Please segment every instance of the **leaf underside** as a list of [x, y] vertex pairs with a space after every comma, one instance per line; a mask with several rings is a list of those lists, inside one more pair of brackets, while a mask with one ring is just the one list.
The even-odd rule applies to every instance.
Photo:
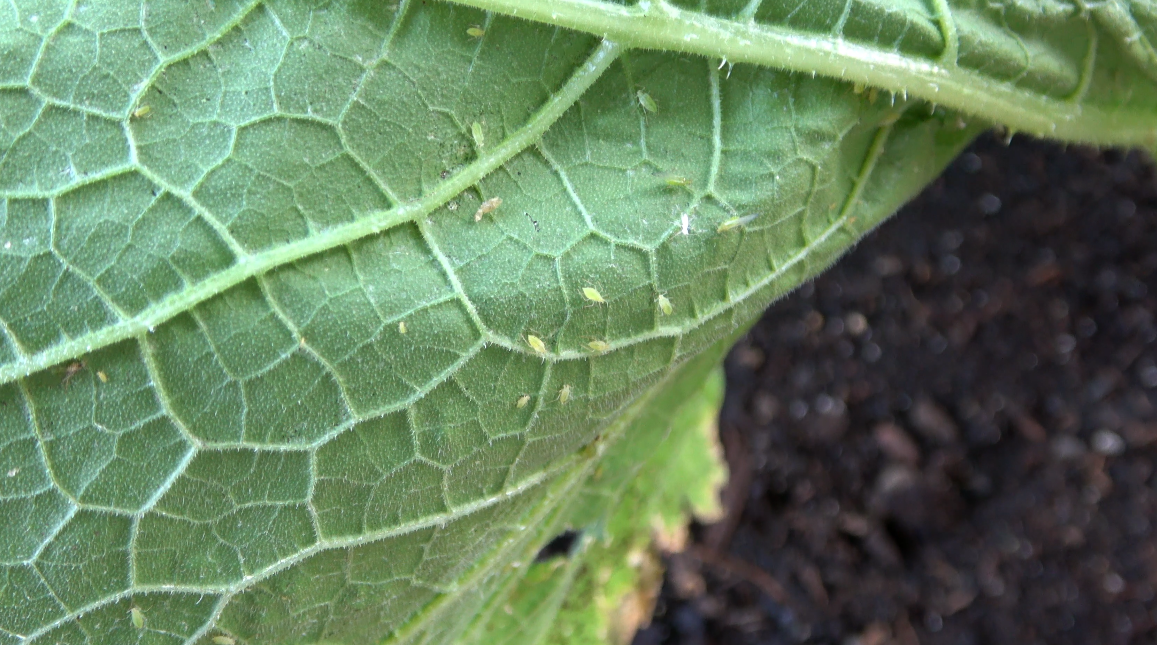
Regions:
[[[944, 106], [758, 64], [723, 65], [702, 53], [634, 48], [584, 32], [438, 2], [23, 0], [0, 6], [0, 518], [0, 643], [242, 643], [483, 642], [539, 547], [563, 527], [581, 529], [585, 546], [618, 503], [660, 494], [623, 483], [590, 496], [592, 478], [609, 456], [636, 461], [680, 423], [671, 420], [733, 339], [774, 299], [818, 271], [931, 179], [977, 132], [1002, 114], [965, 118]], [[1056, 21], [1068, 5], [968, 9], [969, 20], [1005, 35], [971, 72], [1052, 101], [1067, 95], [1077, 43], [1025, 24], [1021, 13], [1038, 8]], [[918, 3], [849, 3], [837, 29], [821, 19], [826, 2], [805, 2], [783, 17], [754, 1], [755, 19], [847, 38], [914, 60], [939, 57], [940, 42], [919, 22], [937, 14]], [[1144, 53], [1086, 18], [1068, 16], [1094, 37], [1096, 57], [1074, 79], [1090, 113], [1118, 110], [1142, 137], [1157, 121]], [[1129, 4], [1144, 47], [1156, 12]], [[572, 558], [570, 581], [582, 580], [583, 560]], [[710, 2], [703, 16], [722, 16], [725, 7]], [[957, 51], [972, 52], [963, 25]], [[1077, 116], [1094, 133], [1105, 124]]]

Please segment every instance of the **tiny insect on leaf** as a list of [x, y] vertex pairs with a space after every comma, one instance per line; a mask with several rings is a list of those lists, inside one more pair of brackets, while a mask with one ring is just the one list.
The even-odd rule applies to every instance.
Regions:
[[526, 339], [528, 344], [536, 353], [544, 355], [548, 352], [545, 343], [538, 337], [534, 335], [528, 335]]
[[401, 320], [398, 324], [398, 329], [399, 333], [404, 334], [408, 333], [407, 332], [407, 327], [405, 322]]
[[590, 287], [583, 287], [582, 292], [585, 298], [591, 302], [600, 303], [605, 303], [606, 301], [597, 289]]
[[663, 315], [671, 315], [673, 312], [673, 306], [669, 299], [664, 295], [660, 294], [657, 299], [657, 302], [661, 311]]
[[610, 345], [606, 342], [601, 340], [593, 340], [587, 343], [587, 345], [590, 349], [596, 352], [601, 353], [608, 351], [610, 349]]
[[485, 34], [485, 30], [479, 25], [471, 25], [466, 31], [467, 35], [473, 38], [482, 38]]
[[516, 404], [516, 408], [525, 408], [528, 404], [531, 398], [531, 395], [523, 395], [517, 400]]
[[737, 217], [726, 220], [719, 224], [717, 231], [719, 233], [730, 231], [743, 226], [754, 220], [758, 215], [758, 213], [741, 217]]
[[657, 113], [658, 107], [654, 99], [644, 90], [638, 90], [636, 94], [639, 104], [646, 112]]
[[571, 394], [571, 385], [567, 384], [560, 389], [558, 396], [558, 400], [560, 404], [565, 405], [569, 401]]
[[97, 371], [96, 374], [101, 383], [108, 383], [109, 379], [108, 374], [103, 371]]
[[472, 136], [476, 145], [480, 150], [485, 146], [485, 134], [482, 125], [477, 121], [472, 123], [471, 128]]
[[64, 375], [62, 379], [62, 385], [66, 390], [73, 377], [87, 366], [85, 361], [81, 360], [79, 361], [71, 361], [64, 369]]
[[145, 104], [138, 107], [132, 113], [132, 117], [139, 119], [145, 117], [151, 113], [152, 109], [150, 105]]
[[689, 187], [692, 185], [692, 181], [686, 177], [674, 174], [668, 174], [663, 177], [666, 184], [673, 187]]
[[480, 205], [475, 214], [474, 219], [476, 222], [481, 220], [483, 216], [494, 211], [501, 205], [503, 200], [499, 197], [494, 197], [485, 201]]
[[134, 627], [139, 630], [144, 628], [145, 622], [144, 612], [138, 607], [134, 606], [130, 610], [130, 615], [131, 621]]
[[231, 637], [223, 635], [218, 635], [211, 638], [212, 642], [216, 645], [235, 645], [236, 641]]

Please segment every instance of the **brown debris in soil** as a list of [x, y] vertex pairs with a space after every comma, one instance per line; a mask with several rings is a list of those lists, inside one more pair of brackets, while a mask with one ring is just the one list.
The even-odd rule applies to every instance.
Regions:
[[1157, 176], [1139, 154], [1070, 149], [1019, 139], [1008, 147], [987, 138], [979, 142], [916, 200], [827, 273], [772, 308], [727, 361], [729, 386], [720, 426], [734, 479], [725, 503], [732, 515], [711, 527], [696, 527], [689, 552], [672, 558], [654, 624], [636, 637], [635, 645], [827, 643], [843, 645], [1100, 644], [1153, 643], [1157, 638], [1157, 326]]

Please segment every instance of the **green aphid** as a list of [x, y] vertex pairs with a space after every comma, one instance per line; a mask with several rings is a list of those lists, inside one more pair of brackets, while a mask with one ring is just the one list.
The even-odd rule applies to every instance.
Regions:
[[594, 303], [605, 304], [605, 300], [601, 294], [597, 289], [590, 287], [582, 287], [582, 293], [586, 299]]
[[668, 173], [663, 175], [663, 180], [668, 186], [675, 187], [688, 187], [692, 186], [692, 182], [689, 178], [673, 173]]
[[132, 113], [132, 117], [138, 119], [143, 118], [147, 116], [151, 113], [152, 109], [150, 105], [144, 104], [135, 109]]
[[483, 127], [479, 122], [476, 121], [471, 124], [471, 133], [478, 150], [484, 148], [485, 138]]
[[572, 390], [571, 385], [565, 383], [558, 393], [558, 400], [561, 405], [565, 405], [570, 399]]
[[471, 25], [466, 31], [467, 35], [473, 38], [482, 38], [485, 34], [485, 30], [479, 25]]
[[603, 353], [609, 350], [610, 346], [607, 342], [600, 340], [593, 340], [587, 343], [587, 345], [591, 350], [597, 353]]
[[736, 217], [726, 220], [718, 225], [717, 232], [720, 233], [726, 232], [743, 226], [754, 220], [758, 215], [758, 213], [740, 217]]
[[130, 615], [131, 621], [134, 627], [139, 630], [143, 629], [145, 625], [145, 619], [143, 611], [137, 606], [130, 607]]
[[216, 645], [235, 645], [236, 641], [231, 637], [224, 635], [218, 635], [211, 638], [212, 642]]
[[673, 312], [673, 306], [669, 299], [664, 294], [659, 294], [657, 300], [660, 310], [663, 315], [671, 315]]
[[526, 338], [527, 344], [531, 347], [533, 351], [541, 355], [547, 355], [547, 348], [542, 339], [534, 335], [528, 335]]
[[516, 403], [516, 408], [521, 409], [526, 407], [530, 401], [531, 397], [529, 394], [520, 396]]
[[657, 113], [658, 109], [657, 103], [655, 101], [646, 91], [639, 89], [636, 94], [639, 104], [646, 112], [653, 113]]

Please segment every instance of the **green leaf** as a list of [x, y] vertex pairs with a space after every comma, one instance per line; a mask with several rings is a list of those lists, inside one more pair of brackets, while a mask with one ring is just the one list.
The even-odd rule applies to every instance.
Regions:
[[1033, 134], [1098, 144], [1154, 145], [1157, 138], [1157, 12], [1149, 0], [1116, 0], [1100, 3], [1059, 0], [1028, 0], [1010, 3], [985, 3], [972, 0], [867, 0], [853, 3], [831, 0], [776, 2], [768, 0], [644, 0], [624, 3], [603, 0], [453, 0], [466, 5], [592, 33], [634, 47], [700, 54], [729, 63], [749, 63], [842, 79], [889, 91], [905, 98], [913, 96]]
[[580, 531], [570, 554], [531, 565], [507, 594], [495, 594], [491, 612], [482, 614], [469, 642], [496, 644], [571, 643], [627, 643], [641, 622], [647, 622], [661, 583], [661, 567], [651, 543], [654, 533], [672, 536], [682, 531], [691, 514], [705, 520], [720, 514], [718, 495], [726, 474], [716, 436], [715, 420], [724, 396], [722, 370], [713, 367], [730, 343], [722, 343], [686, 367], [632, 422], [631, 433], [612, 445], [561, 519], [559, 527]]
[[[102, 0], [25, 0], [0, 7], [0, 518], [0, 643], [170, 643], [447, 642], [479, 632], [475, 617], [512, 589], [553, 527], [579, 522], [572, 511], [608, 447], [644, 432], [633, 424], [690, 369], [705, 375], [727, 343], [777, 297], [818, 271], [931, 179], [979, 130], [1006, 116], [984, 101], [1026, 96], [1027, 114], [1057, 103], [1054, 85], [1002, 67], [971, 72], [999, 80], [975, 86], [977, 120], [921, 101], [875, 95], [846, 82], [773, 69], [761, 58], [733, 68], [683, 50], [646, 51], [569, 29], [437, 2]], [[1105, 32], [1075, 102], [1089, 111], [1066, 122], [1072, 137], [1135, 141], [1153, 133], [1153, 108], [1140, 49]], [[841, 24], [888, 24], [907, 10], [881, 14], [866, 3]], [[890, 54], [915, 61], [919, 48], [903, 38]]]

